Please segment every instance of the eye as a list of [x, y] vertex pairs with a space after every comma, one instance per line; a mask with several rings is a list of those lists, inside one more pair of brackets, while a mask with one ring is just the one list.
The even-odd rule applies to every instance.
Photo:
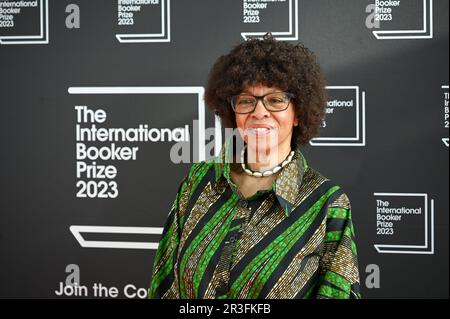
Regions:
[[239, 104], [253, 104], [254, 102], [255, 101], [251, 98], [240, 98], [238, 101]]
[[270, 97], [269, 102], [273, 104], [282, 103], [284, 102], [284, 100], [280, 98], [271, 98]]
[[274, 102], [281, 102], [284, 100], [281, 98], [272, 98], [271, 100]]

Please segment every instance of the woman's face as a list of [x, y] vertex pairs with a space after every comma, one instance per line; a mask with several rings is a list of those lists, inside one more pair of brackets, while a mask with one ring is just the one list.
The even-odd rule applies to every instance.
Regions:
[[[260, 152], [265, 151], [272, 151], [276, 148], [289, 149], [292, 137], [293, 127], [299, 125], [295, 115], [295, 110], [291, 102], [286, 110], [278, 112], [270, 112], [264, 106], [261, 100], [259, 100], [254, 111], [247, 114], [235, 114], [236, 124], [241, 136], [248, 146], [248, 147]], [[256, 96], [262, 96], [271, 93], [283, 91], [276, 87], [268, 87], [261, 84], [253, 86], [249, 86], [240, 93], [242, 94], [246, 93]]]

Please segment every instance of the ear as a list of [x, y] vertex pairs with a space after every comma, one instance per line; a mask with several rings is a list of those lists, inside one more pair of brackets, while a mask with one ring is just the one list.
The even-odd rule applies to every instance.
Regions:
[[297, 127], [299, 125], [299, 121], [297, 117], [294, 118], [294, 124], [293, 122], [294, 127]]

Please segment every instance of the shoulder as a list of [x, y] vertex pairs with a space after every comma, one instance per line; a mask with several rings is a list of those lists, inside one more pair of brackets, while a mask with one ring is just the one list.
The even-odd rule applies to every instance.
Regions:
[[201, 183], [204, 178], [206, 174], [211, 168], [211, 164], [207, 161], [200, 161], [192, 164], [187, 171], [182, 179], [178, 189], [177, 196], [177, 201], [180, 211], [184, 211], [188, 203], [191, 199], [194, 192]]
[[186, 178], [189, 181], [194, 181], [201, 177], [203, 173], [209, 170], [213, 165], [214, 164], [210, 161], [202, 161], [194, 163], [190, 166], [190, 167], [188, 172]]
[[199, 184], [205, 177], [208, 173], [213, 171], [214, 163], [211, 159], [206, 161], [202, 161], [198, 162], [192, 164], [182, 180], [184, 185], [183, 189], [188, 189], [192, 190], [194, 186]]
[[340, 184], [335, 181], [328, 178], [313, 168], [309, 166], [305, 172], [304, 180], [304, 184], [314, 185], [317, 189], [319, 196], [325, 196], [328, 207], [339, 207], [347, 209], [350, 209], [350, 200], [347, 194], [344, 189]]
[[191, 184], [200, 178], [199, 172], [201, 172], [207, 165], [206, 161], [202, 161], [200, 162], [194, 163], [190, 166], [189, 167], [181, 179], [181, 181], [179, 184], [179, 191], [181, 190], [184, 192], [185, 189]]

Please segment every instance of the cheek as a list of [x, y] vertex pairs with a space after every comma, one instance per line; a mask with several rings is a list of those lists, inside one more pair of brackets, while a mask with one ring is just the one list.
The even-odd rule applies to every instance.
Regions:
[[284, 114], [280, 114], [277, 118], [278, 123], [280, 127], [280, 135], [284, 136], [289, 134], [292, 129], [294, 125], [294, 121], [295, 115], [293, 112], [287, 112]]
[[236, 121], [237, 128], [244, 129], [247, 117], [249, 116], [245, 115], [236, 115], [235, 119]]
[[235, 119], [237, 128], [241, 130], [238, 131], [242, 131], [244, 130], [246, 121], [247, 121], [248, 115], [236, 115]]

